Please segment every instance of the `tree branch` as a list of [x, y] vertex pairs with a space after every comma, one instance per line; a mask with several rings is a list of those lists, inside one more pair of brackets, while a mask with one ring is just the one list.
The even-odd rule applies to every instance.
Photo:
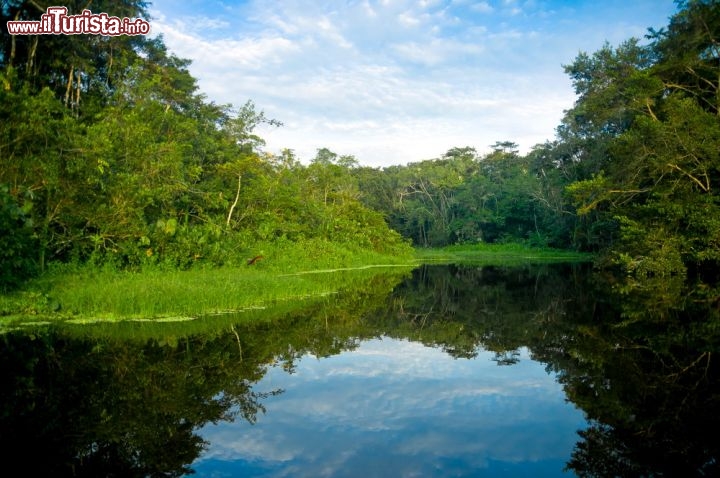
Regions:
[[233, 212], [235, 207], [237, 206], [241, 189], [241, 181], [242, 175], [240, 172], [238, 175], [238, 185], [235, 199], [230, 209], [227, 217], [226, 226], [229, 227], [232, 215]]
[[704, 184], [697, 178], [676, 165], [671, 163], [667, 163], [667, 167], [668, 166], [675, 169], [679, 171], [688, 177], [701, 187], [700, 188], [705, 192], [710, 192], [710, 186], [708, 182], [708, 184]]

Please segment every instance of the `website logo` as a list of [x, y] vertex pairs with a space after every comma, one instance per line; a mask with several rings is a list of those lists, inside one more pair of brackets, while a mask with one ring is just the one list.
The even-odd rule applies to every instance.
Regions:
[[80, 15], [69, 15], [66, 7], [53, 6], [48, 8], [39, 21], [7, 21], [8, 32], [12, 35], [73, 35], [84, 34], [110, 36], [129, 35], [147, 35], [150, 31], [150, 23], [142, 19], [119, 18], [115, 16], [110, 16], [106, 13], [95, 14], [86, 8]]

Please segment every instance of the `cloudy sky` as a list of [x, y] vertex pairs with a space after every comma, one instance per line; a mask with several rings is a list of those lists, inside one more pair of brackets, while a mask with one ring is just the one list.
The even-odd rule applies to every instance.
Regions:
[[304, 163], [311, 159], [318, 148], [326, 147], [339, 154], [353, 154], [363, 165], [384, 166], [438, 157], [453, 147], [474, 146], [481, 154], [497, 141], [514, 140], [524, 154], [534, 145], [551, 139], [564, 111], [571, 107], [576, 96], [562, 66], [571, 62], [580, 51], [594, 52], [607, 41], [615, 45], [633, 36], [642, 37], [649, 27], [661, 28], [677, 8], [672, 0], [303, 0], [187, 1], [153, 0], [150, 8], [152, 35], [161, 34], [174, 54], [194, 61], [190, 69], [209, 100], [240, 106], [251, 99], [267, 116], [285, 123], [281, 128], [264, 127], [257, 132], [267, 141], [266, 151], [274, 153], [291, 148]]

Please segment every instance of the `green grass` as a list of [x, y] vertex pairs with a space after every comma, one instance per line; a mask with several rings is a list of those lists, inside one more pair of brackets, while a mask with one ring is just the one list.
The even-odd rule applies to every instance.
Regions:
[[[220, 268], [216, 269], [180, 271], [145, 271], [141, 273], [96, 271], [90, 270], [56, 274], [35, 282], [32, 289], [0, 297], [0, 310], [5, 309], [0, 324], [21, 320], [67, 319], [77, 322], [83, 322], [151, 319], [181, 321], [208, 314], [220, 314], [273, 306], [279, 302], [299, 302], [331, 295], [343, 290], [361, 286], [363, 281], [378, 272], [368, 269], [336, 271], [319, 274], [280, 274], [237, 268]], [[409, 271], [411, 266], [398, 268]]]
[[585, 253], [547, 248], [536, 248], [518, 244], [476, 244], [472, 245], [456, 245], [440, 248], [416, 249], [416, 260], [421, 263], [432, 264], [442, 264], [455, 263], [479, 265], [518, 266], [533, 263], [568, 262], [588, 262], [593, 260], [593, 255]]
[[332, 295], [342, 290], [362, 287], [364, 281], [386, 270], [409, 271], [413, 266], [410, 254], [384, 255], [372, 252], [352, 250], [339, 245], [306, 240], [301, 246], [266, 244], [251, 251], [250, 257], [261, 254], [265, 257], [252, 266], [209, 268], [196, 268], [184, 271], [151, 267], [136, 271], [120, 271], [89, 266], [58, 266], [32, 282], [23, 290], [0, 296], [0, 326], [11, 327], [18, 323], [31, 321], [62, 320], [81, 322], [132, 320], [179, 321], [192, 319], [201, 315], [229, 313], [272, 306], [280, 302], [300, 302]]
[[160, 322], [167, 321], [182, 322], [211, 314], [225, 314], [274, 307], [281, 303], [304, 303], [330, 296], [343, 290], [358, 290], [379, 274], [404, 274], [420, 264], [439, 264], [456, 263], [480, 265], [516, 266], [533, 263], [590, 261], [593, 256], [570, 251], [530, 248], [517, 244], [452, 246], [439, 249], [416, 249], [413, 256], [402, 251], [385, 255], [321, 241], [305, 241], [301, 244], [277, 243], [260, 245], [248, 251], [248, 256], [263, 255], [263, 259], [251, 266], [208, 268], [199, 268], [183, 271], [153, 266], [137, 271], [120, 271], [89, 266], [57, 266], [41, 277], [31, 282], [21, 291], [0, 296], [0, 327], [7, 329], [21, 323], [63, 320], [75, 323], [115, 322], [123, 320]]

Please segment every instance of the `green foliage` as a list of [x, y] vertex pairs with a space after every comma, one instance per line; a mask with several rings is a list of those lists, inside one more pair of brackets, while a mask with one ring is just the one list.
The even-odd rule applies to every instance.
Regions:
[[544, 225], [545, 213], [536, 196], [542, 182], [531, 169], [528, 158], [519, 156], [516, 151], [517, 144], [510, 142], [499, 142], [494, 147], [494, 152], [484, 156], [478, 156], [473, 148], [452, 148], [442, 158], [375, 170], [363, 169], [358, 173], [360, 197], [364, 204], [382, 211], [391, 227], [412, 240], [416, 246], [433, 247], [462, 243], [531, 241], [536, 244], [549, 244], [549, 230]]
[[[16, 287], [36, 272], [35, 254], [36, 242], [32, 233], [32, 222], [25, 212], [17, 202], [15, 197], [9, 193], [10, 189], [7, 185], [0, 184], [0, 291], [6, 291]], [[29, 200], [25, 205], [30, 205]]]
[[[189, 270], [179, 270], [176, 264], [147, 260], [134, 269], [91, 265], [54, 264], [46, 274], [30, 282], [25, 290], [0, 297], [0, 315], [6, 316], [5, 321], [22, 321], [32, 317], [46, 319], [111, 320], [183, 317], [242, 310], [255, 307], [266, 307], [278, 301], [295, 301], [331, 294], [351, 285], [355, 279], [387, 270], [403, 271], [411, 268], [413, 263], [412, 251], [408, 246], [381, 254], [355, 246], [319, 239], [308, 239], [300, 241], [279, 240], [254, 245], [251, 249], [237, 251], [238, 263], [222, 267], [195, 267]], [[251, 266], [247, 260], [259, 255], [263, 258]]]
[[[358, 202], [357, 184], [352, 172], [358, 161], [322, 148], [313, 164], [302, 166], [288, 150], [277, 157], [262, 152], [263, 140], [254, 131], [259, 125], [280, 126], [279, 122], [267, 118], [249, 101], [238, 109], [213, 104], [197, 93], [196, 81], [187, 71], [188, 62], [170, 54], [160, 38], [130, 40], [90, 38], [80, 46], [75, 38], [58, 39], [59, 44], [79, 46], [67, 65], [58, 67], [68, 56], [67, 49], [49, 50], [55, 39], [18, 37], [0, 56], [0, 113], [4, 119], [0, 128], [0, 182], [13, 185], [14, 190], [32, 192], [32, 200], [20, 200], [37, 243], [37, 261], [42, 270], [51, 261], [88, 261], [97, 266], [138, 269], [148, 266], [185, 269], [196, 266], [243, 265], [245, 260], [243, 252], [259, 242], [320, 240], [336, 242], [355, 252], [363, 249], [408, 257], [410, 248], [398, 234], [390, 230], [381, 216]], [[1, 11], [21, 18], [34, 19], [34, 12], [14, 3]], [[128, 16], [145, 16], [144, 2], [128, 2], [121, 11]], [[34, 70], [17, 60], [23, 55], [35, 64]], [[35, 59], [34, 47], [49, 56]], [[17, 251], [8, 248], [8, 254], [18, 261]], [[108, 8], [107, 13], [120, 12], [119, 8]], [[80, 5], [70, 4], [70, 12]]]
[[681, 254], [682, 242], [680, 238], [672, 234], [661, 225], [651, 229], [642, 224], [627, 217], [622, 216], [617, 218], [621, 228], [621, 245], [618, 252], [614, 254], [614, 262], [630, 274], [640, 277], [662, 277], [675, 274], [685, 275], [685, 267]]
[[[239, 108], [208, 102], [189, 73], [188, 62], [169, 53], [161, 38], [81, 38], [72, 36], [13, 37], [4, 41], [0, 64], [0, 183], [12, 185], [13, 200], [22, 208], [37, 245], [35, 258], [41, 270], [51, 261], [73, 261], [138, 269], [147, 266], [184, 269], [199, 266], [242, 265], [244, 252], [259, 244], [337, 244], [345, 251], [408, 255], [408, 239], [416, 246], [518, 242], [526, 244], [605, 252], [604, 261], [640, 275], [679, 274], [690, 265], [705, 267], [720, 263], [720, 180], [719, 63], [720, 9], [716, 2], [695, 0], [682, 3], [666, 29], [650, 32], [647, 46], [635, 39], [580, 55], [565, 68], [579, 97], [558, 128], [558, 140], [537, 146], [523, 157], [513, 141], [497, 141], [484, 156], [471, 147], [453, 148], [440, 158], [381, 169], [359, 167], [357, 159], [321, 147], [309, 165], [303, 165], [289, 149], [276, 155], [265, 153], [257, 126], [280, 126], [248, 102]], [[145, 2], [99, 3], [110, 14], [146, 18]], [[10, 2], [1, 14], [32, 21], [39, 14], [24, 2]], [[19, 198], [17, 191], [27, 191], [33, 198]], [[69, 2], [71, 13], [82, 4]]]
[[494, 244], [452, 245], [441, 248], [425, 249], [418, 249], [415, 256], [423, 263], [471, 264], [476, 265], [511, 266], [527, 265], [533, 263], [547, 263], [558, 262], [567, 263], [592, 261], [593, 257], [591, 254], [541, 247], [530, 246], [516, 243], [508, 243], [504, 244]]
[[[672, 17], [667, 30], [651, 31], [649, 45], [641, 47], [637, 41], [628, 41], [615, 50], [607, 46], [592, 56], [581, 54], [567, 70], [573, 78], [579, 99], [564, 121], [565, 138], [579, 144], [578, 155], [584, 174], [575, 175], [567, 190], [580, 215], [591, 220], [588, 225], [601, 233], [595, 244], [606, 252], [606, 261], [620, 266], [629, 273], [642, 277], [683, 274], [689, 265], [720, 264], [720, 194], [720, 122], [717, 114], [720, 95], [720, 51], [717, 46], [720, 35], [720, 7], [717, 2], [692, 1], [681, 3], [679, 12]], [[596, 227], [606, 223], [604, 230]]]

